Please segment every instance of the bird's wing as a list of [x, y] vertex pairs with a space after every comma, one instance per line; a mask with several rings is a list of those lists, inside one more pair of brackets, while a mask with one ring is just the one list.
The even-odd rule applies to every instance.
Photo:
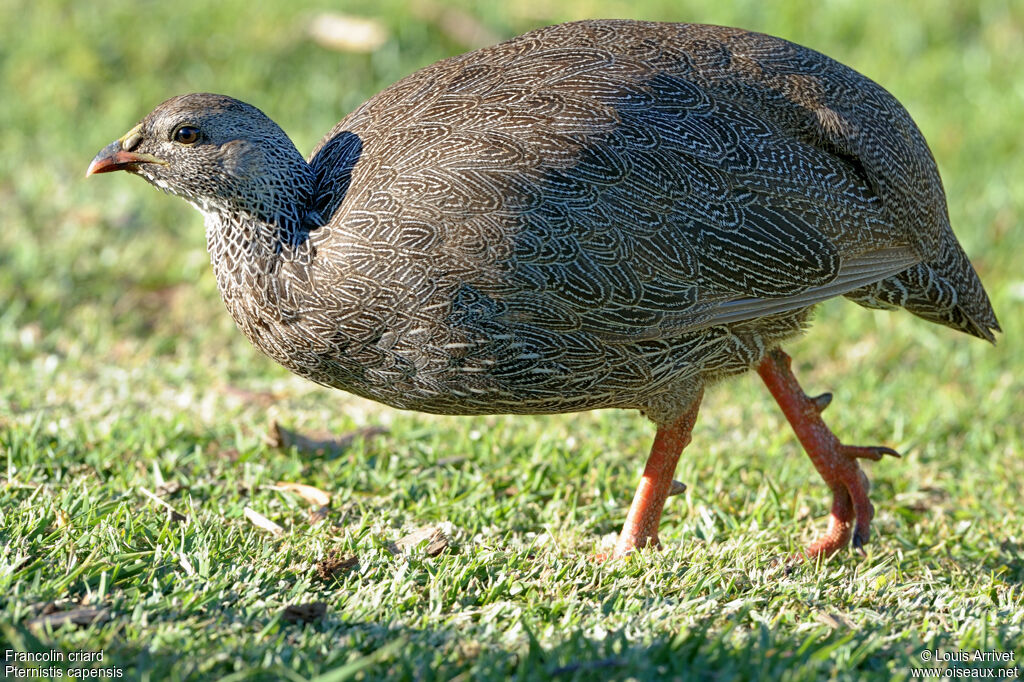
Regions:
[[[804, 78], [806, 88], [828, 89], [813, 61], [831, 59], [802, 51], [805, 73], [780, 73], [773, 53], [793, 45], [762, 36], [745, 52], [728, 55], [735, 73], [713, 63], [715, 44], [683, 32], [689, 43], [633, 30], [606, 42], [594, 38], [596, 24], [566, 36], [514, 41], [426, 68], [370, 100], [332, 132], [312, 161], [328, 194], [343, 176], [349, 195], [334, 196], [321, 207], [336, 225], [363, 225], [353, 239], [389, 241], [388, 253], [401, 258], [400, 244], [416, 244], [415, 257], [430, 259], [500, 305], [491, 308], [509, 321], [625, 339], [656, 338], [798, 309], [894, 275], [921, 260], [896, 228], [862, 159], [831, 142], [826, 130], [856, 125], [856, 121], [833, 120], [804, 101], [785, 101], [786, 92], [772, 83], [783, 77]], [[330, 160], [338, 135], [348, 135], [346, 163]], [[665, 25], [651, 25], [653, 33], [668, 31]]]

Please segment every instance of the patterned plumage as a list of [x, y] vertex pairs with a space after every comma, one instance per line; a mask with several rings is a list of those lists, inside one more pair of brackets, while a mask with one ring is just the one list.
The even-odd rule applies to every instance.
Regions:
[[587, 21], [554, 26], [428, 66], [379, 93], [339, 123], [305, 161], [279, 127], [253, 107], [221, 95], [195, 94], [169, 99], [96, 158], [89, 172], [126, 169], [187, 200], [204, 213], [211, 259], [226, 306], [245, 335], [270, 357], [308, 379], [401, 408], [448, 414], [545, 413], [615, 407], [640, 409], [665, 430], [695, 410], [706, 384], [763, 364], [770, 350], [804, 330], [812, 305], [840, 294], [869, 307], [897, 308], [992, 341], [999, 327], [986, 295], [949, 225], [941, 180], [924, 139], [903, 107], [876, 83], [816, 52], [770, 36], [722, 27], [618, 21]]

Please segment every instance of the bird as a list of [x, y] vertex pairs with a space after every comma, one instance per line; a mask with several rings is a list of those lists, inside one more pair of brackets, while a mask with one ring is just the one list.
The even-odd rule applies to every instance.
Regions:
[[541, 28], [503, 42], [436, 62], [394, 83], [352, 111], [304, 158], [280, 127], [258, 108], [222, 94], [196, 93], [171, 97], [95, 156], [86, 175], [123, 170], [189, 202], [204, 215], [206, 241], [220, 296], [239, 329], [261, 351], [300, 377], [401, 409], [449, 415], [568, 413], [603, 408], [638, 410], [656, 425], [653, 446], [610, 560], [661, 545], [658, 530], [666, 499], [683, 487], [672, 479], [682, 450], [689, 443], [705, 388], [754, 369], [761, 376], [832, 495], [828, 529], [799, 555], [824, 561], [850, 546], [863, 552], [874, 513], [861, 461], [899, 455], [889, 447], [844, 445], [821, 418], [832, 395], [806, 395], [781, 345], [807, 331], [815, 304], [840, 295], [870, 309], [898, 309], [994, 343], [1001, 330], [984, 288], [951, 228], [942, 183], [928, 144], [904, 107], [878, 83], [816, 51], [767, 34], [720, 26], [616, 20], [586, 20]]

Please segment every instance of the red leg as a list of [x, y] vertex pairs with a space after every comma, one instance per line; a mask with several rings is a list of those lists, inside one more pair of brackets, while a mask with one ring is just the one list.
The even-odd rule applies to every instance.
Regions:
[[825, 535], [806, 549], [805, 554], [810, 558], [829, 557], [847, 545], [852, 537], [854, 547], [859, 549], [868, 541], [874, 509], [868, 497], [870, 485], [857, 460], [863, 458], [877, 461], [885, 455], [900, 456], [897, 452], [885, 447], [864, 447], [843, 445], [822, 420], [821, 414], [831, 401], [831, 394], [825, 394], [812, 398], [805, 394], [791, 370], [791, 358], [779, 348], [768, 352], [757, 367], [758, 372], [782, 410], [815, 467], [834, 494], [828, 530]]
[[693, 401], [684, 414], [671, 424], [659, 426], [641, 481], [634, 496], [627, 518], [619, 535], [612, 557], [617, 558], [627, 555], [634, 549], [649, 546], [660, 546], [657, 532], [666, 499], [674, 492], [673, 477], [681, 452], [690, 441], [702, 394]]

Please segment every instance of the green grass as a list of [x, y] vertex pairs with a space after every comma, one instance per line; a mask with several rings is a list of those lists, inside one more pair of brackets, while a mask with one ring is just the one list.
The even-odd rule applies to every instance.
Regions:
[[[786, 569], [778, 563], [822, 530], [829, 496], [756, 376], [737, 379], [710, 392], [678, 473], [690, 490], [669, 503], [661, 529], [666, 551], [601, 565], [588, 558], [622, 522], [654, 429], [634, 413], [606, 412], [539, 418], [440, 418], [393, 411], [301, 382], [250, 349], [222, 309], [208, 265], [199, 214], [128, 176], [82, 178], [91, 156], [170, 94], [203, 90], [229, 93], [262, 107], [306, 150], [359, 101], [419, 66], [471, 47], [409, 1], [347, 2], [346, 10], [383, 20], [392, 38], [372, 56], [329, 52], [307, 40], [303, 27], [321, 3], [115, 2], [0, 3], [0, 387], [0, 650], [105, 653], [99, 668], [119, 668], [125, 679], [665, 679], [675, 677], [802, 680], [908, 678], [925, 650], [1002, 650], [1024, 659], [1024, 515], [1021, 511], [1024, 326], [1024, 173], [1020, 112], [1024, 111], [1024, 13], [1018, 3], [790, 3], [606, 2], [583, 0], [459, 6], [497, 38], [574, 17], [617, 16], [732, 24], [773, 33], [822, 50], [881, 82], [905, 103], [928, 137], [945, 178], [953, 224], [988, 288], [1005, 331], [997, 348], [904, 315], [867, 311], [840, 300], [823, 306], [811, 334], [788, 348], [809, 391], [835, 390], [828, 421], [847, 442], [891, 444], [905, 457], [868, 465], [877, 515], [867, 556], [845, 553], [826, 566]], [[299, 432], [385, 426], [389, 432], [324, 456], [270, 448], [263, 438], [273, 417]], [[394, 555], [387, 547], [413, 529], [446, 523], [452, 545], [435, 557], [418, 548]], [[312, 484], [334, 495], [327, 521], [312, 525], [303, 499], [271, 488], [277, 480]], [[34, 619], [73, 607], [102, 609], [104, 622], [54, 629]], [[331, 552], [358, 557], [358, 565], [324, 582], [314, 566]], [[188, 522], [175, 521], [141, 491], [155, 490], [161, 478], [185, 487], [164, 497]], [[287, 622], [285, 606], [323, 601], [327, 611], [311, 624]], [[243, 517], [248, 506], [284, 527], [276, 538]]]

